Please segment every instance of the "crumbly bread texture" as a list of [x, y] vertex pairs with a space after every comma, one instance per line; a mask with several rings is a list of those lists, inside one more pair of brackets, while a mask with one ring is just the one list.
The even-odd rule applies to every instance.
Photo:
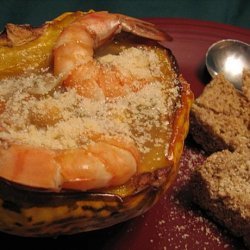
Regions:
[[235, 152], [230, 152], [229, 150], [225, 150], [215, 153], [208, 157], [204, 164], [195, 169], [192, 178], [192, 189], [194, 201], [199, 204], [200, 207], [208, 211], [208, 212], [213, 218], [224, 226], [228, 228], [231, 232], [237, 236], [243, 237], [247, 246], [250, 247], [250, 149], [246, 147], [237, 149]]
[[250, 70], [244, 70], [243, 75], [243, 84], [242, 89], [244, 94], [248, 99], [249, 101], [250, 99]]
[[250, 85], [250, 71], [245, 70], [243, 78], [243, 93], [237, 90], [227, 81], [223, 75], [216, 76], [205, 88], [201, 96], [196, 99], [192, 107], [190, 117], [190, 132], [197, 143], [201, 145], [206, 152], [211, 153], [221, 150], [226, 149], [233, 151], [242, 145], [248, 145], [250, 148], [250, 99], [249, 95]]
[[243, 74], [243, 83], [242, 92], [238, 91], [225, 79], [223, 75], [219, 75], [209, 84], [205, 87], [204, 91], [200, 97], [196, 99], [191, 111], [191, 126], [190, 130], [196, 142], [202, 146], [206, 152], [212, 153], [203, 164], [195, 169], [191, 179], [193, 199], [200, 207], [204, 209], [217, 221], [226, 227], [234, 234], [244, 238], [246, 245], [250, 247], [250, 130], [250, 71], [245, 70]]

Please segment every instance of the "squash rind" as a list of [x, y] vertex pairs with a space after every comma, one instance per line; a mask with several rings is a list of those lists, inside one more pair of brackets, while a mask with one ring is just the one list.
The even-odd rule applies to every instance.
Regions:
[[[189, 126], [189, 112], [193, 99], [193, 95], [188, 84], [178, 72], [178, 68], [174, 57], [169, 50], [166, 49], [166, 55], [171, 57], [172, 66], [177, 75], [180, 86], [180, 94], [181, 104], [175, 112], [172, 122], [173, 126], [173, 130], [167, 158], [169, 163], [164, 167], [151, 172], [142, 173], [138, 178], [133, 179], [133, 188], [128, 192], [124, 192], [123, 195], [119, 195], [110, 189], [93, 192], [62, 192], [56, 193], [43, 191], [29, 188], [15, 184], [6, 180], [0, 179], [0, 230], [12, 234], [23, 236], [35, 237], [54, 236], [64, 234], [71, 234], [105, 228], [137, 216], [144, 213], [154, 205], [161, 196], [173, 183], [177, 174], [179, 162], [182, 152], [185, 138], [187, 134]], [[13, 51], [8, 47], [4, 46], [0, 47], [0, 78], [22, 74], [27, 65], [37, 65], [30, 70], [35, 73], [44, 67], [49, 67], [51, 63], [51, 55], [54, 41], [64, 26], [68, 24], [78, 15], [83, 14], [78, 12], [74, 14], [67, 13], [47, 24], [41, 37], [22, 45], [15, 47]], [[16, 60], [21, 61], [24, 51], [27, 53], [37, 53], [34, 58], [25, 60], [16, 65], [15, 64]], [[7, 70], [10, 65], [15, 65]], [[39, 44], [42, 44], [39, 49]]]
[[182, 151], [184, 140], [187, 134], [189, 123], [189, 112], [193, 97], [187, 83], [183, 81], [182, 100], [182, 106], [177, 112], [174, 120], [175, 130], [173, 137], [173, 141], [171, 145], [173, 158], [171, 168], [167, 167], [151, 173], [153, 177], [150, 180], [142, 189], [135, 193], [122, 198], [117, 195], [105, 193], [82, 193], [80, 192], [50, 193], [29, 190], [4, 180], [0, 180], [0, 230], [8, 233], [22, 236], [37, 237], [52, 236], [64, 234], [71, 234], [105, 228], [137, 216], [144, 213], [154, 205], [165, 191], [172, 185], [178, 171], [178, 166]]

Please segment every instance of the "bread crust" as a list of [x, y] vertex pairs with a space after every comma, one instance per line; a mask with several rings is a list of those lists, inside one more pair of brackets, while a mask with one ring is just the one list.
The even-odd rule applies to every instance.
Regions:
[[250, 70], [245, 70], [243, 74], [243, 83], [242, 92], [238, 91], [227, 81], [223, 75], [216, 76], [213, 81], [206, 86], [201, 96], [197, 98], [192, 107], [190, 115], [191, 119], [190, 124], [190, 131], [195, 141], [202, 146], [205, 151], [210, 155], [202, 165], [197, 167], [191, 177], [191, 186], [193, 201], [206, 211], [214, 220], [224, 226], [236, 236], [243, 237], [247, 246], [250, 247], [250, 145], [250, 100], [249, 96], [250, 82]]
[[[197, 98], [192, 106], [190, 117], [190, 132], [197, 143], [200, 144], [208, 154], [225, 149], [232, 151], [243, 145], [248, 145], [250, 148], [250, 104], [249, 100], [245, 94], [238, 91], [227, 81], [223, 75], [218, 75], [213, 81], [206, 86], [201, 96]], [[244, 87], [243, 90], [247, 88]]]
[[209, 215], [222, 225], [224, 226], [236, 236], [244, 238], [246, 244], [250, 246], [250, 194], [250, 152], [249, 148], [244, 148], [232, 153], [227, 150], [215, 153], [208, 157], [204, 164], [196, 168], [192, 177], [192, 191], [194, 200], [199, 206], [207, 211]]

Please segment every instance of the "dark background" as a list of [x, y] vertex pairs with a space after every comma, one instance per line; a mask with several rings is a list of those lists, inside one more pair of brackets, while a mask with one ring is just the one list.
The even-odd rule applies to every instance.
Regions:
[[45, 21], [50, 20], [61, 14], [63, 12], [81, 10], [86, 11], [90, 9], [99, 10], [107, 10], [113, 12], [118, 12], [137, 17], [177, 17], [197, 19], [202, 20], [213, 21], [221, 23], [234, 25], [239, 27], [250, 28], [250, 0], [0, 0], [0, 29], [3, 29], [5, 23], [10, 22], [20, 24], [29, 23], [35, 26], [39, 25]]

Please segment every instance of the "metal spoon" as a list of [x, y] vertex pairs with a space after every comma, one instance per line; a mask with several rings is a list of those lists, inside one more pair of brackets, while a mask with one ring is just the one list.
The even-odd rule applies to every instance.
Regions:
[[206, 54], [206, 65], [209, 73], [213, 77], [219, 73], [224, 73], [225, 77], [238, 89], [241, 89], [242, 81], [242, 72], [244, 68], [250, 69], [250, 45], [246, 43], [237, 40], [229, 39], [224, 39], [226, 40], [221, 40], [211, 45], [208, 50]]

